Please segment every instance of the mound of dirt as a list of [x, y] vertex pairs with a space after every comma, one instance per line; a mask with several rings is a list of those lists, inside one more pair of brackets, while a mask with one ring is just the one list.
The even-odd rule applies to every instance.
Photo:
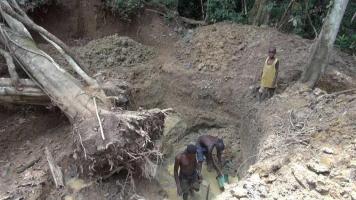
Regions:
[[[312, 42], [295, 35], [284, 34], [272, 28], [263, 28], [246, 25], [240, 25], [232, 23], [220, 23], [199, 28], [188, 32], [183, 39], [177, 43], [176, 57], [185, 68], [203, 72], [218, 72], [225, 73], [226, 77], [235, 75], [241, 79], [240, 83], [245, 84], [258, 79], [261, 72], [261, 68], [267, 56], [267, 52], [270, 47], [276, 47], [281, 68], [278, 83], [281, 88], [285, 88], [292, 82], [298, 80], [308, 59], [309, 53], [311, 48]], [[332, 87], [338, 90], [344, 89], [354, 84], [350, 77], [355, 71], [354, 66], [355, 59], [336, 50], [331, 57], [326, 75], [321, 84], [325, 85], [325, 82], [335, 85], [345, 85], [342, 88]]]
[[[255, 165], [251, 166], [246, 177], [238, 183], [229, 186], [227, 192], [223, 193], [218, 199], [237, 199], [242, 198], [257, 199], [261, 198], [274, 199], [355, 199], [356, 183], [356, 137], [354, 133], [356, 129], [355, 121], [356, 105], [356, 94], [345, 92], [341, 93], [329, 94], [319, 89], [312, 91], [295, 92], [301, 90], [294, 85], [281, 95], [277, 95], [271, 99], [261, 104], [256, 104], [252, 107], [257, 110], [255, 114], [258, 126], [262, 132], [258, 134], [262, 138], [256, 155], [257, 161]], [[255, 129], [250, 125], [251, 134]]]
[[123, 67], [129, 67], [146, 62], [154, 56], [154, 52], [153, 49], [143, 45], [133, 40], [128, 37], [121, 37], [116, 34], [115, 35], [109, 36], [96, 40], [90, 42], [84, 46], [77, 49], [78, 53], [92, 68], [91, 70], [110, 69], [115, 69]]

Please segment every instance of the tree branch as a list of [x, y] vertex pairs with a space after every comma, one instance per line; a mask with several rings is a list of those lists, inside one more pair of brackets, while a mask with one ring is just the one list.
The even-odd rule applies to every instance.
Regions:
[[12, 80], [9, 78], [0, 78], [0, 102], [19, 104], [45, 105], [50, 105], [51, 103], [50, 99], [48, 97], [32, 80], [28, 79], [19, 79], [19, 84], [23, 87], [21, 91], [17, 90], [13, 85]]
[[284, 20], [287, 15], [289, 11], [289, 10], [295, 1], [296, 0], [291, 0], [286, 9], [282, 17], [281, 18], [280, 22], [279, 23], [278, 29], [281, 29], [285, 23], [284, 24]]
[[11, 56], [10, 53], [9, 53], [3, 49], [0, 48], [0, 55], [1, 53], [4, 57], [6, 61], [8, 68], [9, 73], [13, 84], [16, 88], [17, 90], [21, 90], [21, 84], [19, 82], [19, 77], [16, 71], [15, 66], [15, 65]]
[[[53, 46], [54, 46], [57, 51], [66, 59], [69, 64], [74, 70], [77, 74], [81, 76], [87, 83], [87, 84], [98, 87], [98, 84], [95, 79], [92, 78], [84, 71], [82, 69], [73, 58], [66, 53], [59, 45], [51, 40], [43, 34], [40, 34], [41, 36], [42, 37]], [[28, 16], [20, 7], [16, 1], [17, 0], [11, 0], [11, 4], [15, 10], [21, 14], [26, 20], [31, 21], [32, 21]]]
[[312, 22], [309, 12], [308, 8], [309, 4], [308, 5], [309, 1], [310, 0], [305, 0], [306, 8], [306, 14], [309, 22], [314, 32], [315, 36], [316, 39], [318, 37], [318, 33], [315, 27]]
[[1, 1], [0, 5], [4, 12], [17, 20], [25, 25], [32, 30], [36, 31], [45, 36], [62, 48], [68, 55], [72, 57], [75, 62], [78, 63], [87, 74], [89, 70], [86, 64], [70, 49], [67, 45], [54, 35], [49, 32], [42, 27], [34, 23], [30, 18], [22, 16], [14, 11], [12, 8], [6, 5], [5, 1]]

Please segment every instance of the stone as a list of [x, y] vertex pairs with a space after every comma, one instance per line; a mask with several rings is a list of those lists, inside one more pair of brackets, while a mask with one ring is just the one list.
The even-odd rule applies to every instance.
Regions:
[[351, 170], [347, 169], [343, 169], [345, 170], [342, 170], [333, 177], [333, 179], [337, 180], [339, 183], [339, 184], [343, 183], [347, 183], [350, 182], [351, 174]]
[[233, 188], [230, 192], [231, 193], [233, 197], [240, 198], [248, 197], [247, 196], [247, 190], [241, 187], [235, 187], [237, 188]]
[[351, 160], [349, 166], [347, 167], [352, 168], [356, 168], [356, 160]]
[[326, 177], [321, 175], [319, 175], [318, 178], [317, 182], [316, 180], [316, 185], [315, 190], [319, 193], [323, 195], [324, 195], [328, 194], [329, 190], [329, 189], [328, 185], [330, 185], [326, 183]]
[[308, 170], [307, 168], [302, 165], [298, 164], [293, 164], [291, 168], [292, 169], [292, 173], [297, 182], [304, 188], [315, 188], [317, 179], [317, 175]]
[[314, 172], [318, 174], [329, 174], [330, 172], [330, 166], [328, 166], [325, 164], [324, 164], [313, 162], [307, 164], [308, 169], [309, 169]]
[[314, 95], [318, 96], [326, 93], [324, 92], [326, 91], [324, 91], [319, 88], [315, 88], [313, 91]]
[[322, 147], [322, 152], [326, 154], [334, 154], [334, 150], [333, 149], [328, 147], [324, 147], [323, 149]]
[[356, 140], [355, 138], [352, 142], [352, 144], [356, 144]]
[[356, 191], [352, 191], [350, 194], [351, 198], [351, 200], [356, 200]]
[[275, 175], [271, 174], [271, 176], [270, 174], [266, 180], [266, 183], [270, 184], [274, 182], [277, 178]]

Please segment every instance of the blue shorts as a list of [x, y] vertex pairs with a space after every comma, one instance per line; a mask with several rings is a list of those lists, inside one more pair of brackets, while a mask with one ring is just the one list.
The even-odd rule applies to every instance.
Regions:
[[197, 158], [198, 162], [203, 162], [206, 158], [205, 159], [205, 154], [208, 153], [208, 149], [207, 148], [200, 145], [197, 145]]

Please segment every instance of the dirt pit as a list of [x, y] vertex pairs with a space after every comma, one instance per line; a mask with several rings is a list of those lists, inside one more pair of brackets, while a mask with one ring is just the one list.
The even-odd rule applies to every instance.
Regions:
[[[206, 134], [216, 135], [224, 139], [227, 148], [224, 157], [232, 163], [228, 172], [234, 181], [237, 174], [240, 179], [246, 173], [249, 166], [258, 160], [257, 153], [261, 150], [259, 146], [266, 133], [261, 121], [270, 119], [267, 114], [262, 120], [255, 115], [265, 109], [264, 105], [254, 106], [256, 102], [250, 89], [258, 83], [257, 79], [268, 48], [272, 45], [277, 47], [278, 57], [281, 61], [281, 70], [278, 94], [283, 95], [284, 89], [293, 84], [298, 78], [307, 59], [311, 42], [292, 35], [283, 34], [269, 28], [259, 28], [228, 23], [217, 24], [186, 31], [181, 35], [173, 30], [179, 29], [167, 25], [162, 17], [149, 15], [145, 20], [137, 20], [145, 24], [136, 24], [134, 31], [122, 31], [117, 23], [101, 26], [98, 20], [94, 29], [89, 23], [79, 26], [78, 16], [71, 15], [69, 19], [74, 20], [69, 25], [77, 26], [76, 31], [69, 29], [64, 17], [58, 24], [64, 29], [52, 26], [54, 18], [43, 19], [42, 23], [47, 28], [67, 41], [76, 41], [71, 44], [92, 68], [92, 73], [98, 80], [116, 79], [128, 83], [130, 92], [130, 109], [147, 108], [173, 108], [175, 112], [167, 118], [162, 144], [165, 157], [158, 171], [156, 180], [143, 180], [136, 176], [133, 184], [124, 172], [113, 175], [105, 179], [87, 178], [79, 177], [78, 173], [64, 157], [73, 157], [71, 128], [62, 115], [51, 111], [35, 111], [22, 113], [12, 111], [1, 113], [1, 139], [3, 151], [0, 155], [2, 178], [0, 182], [0, 199], [107, 199], [177, 199], [172, 171], [172, 165], [175, 154], [183, 149], [186, 144], [194, 143], [199, 135]], [[352, 87], [355, 81], [352, 69], [356, 62], [350, 57], [336, 52], [329, 65], [338, 67], [328, 71], [329, 78], [325, 81], [336, 80], [344, 84], [343, 89]], [[61, 189], [56, 189], [50, 176], [43, 152], [44, 146], [49, 146], [57, 161], [64, 171], [66, 178], [66, 186]], [[205, 183], [211, 183], [211, 200], [220, 193], [216, 186], [215, 173], [205, 173]], [[281, 105], [287, 105], [275, 98], [267, 104], [270, 110]], [[25, 160], [35, 162], [21, 173], [15, 172], [18, 167], [26, 165]], [[138, 41], [116, 35], [104, 37], [116, 33], [122, 36], [130, 36]], [[137, 195], [132, 195], [132, 186], [135, 186]], [[81, 15], [87, 16], [89, 9]], [[281, 115], [277, 111], [276, 118]], [[204, 197], [203, 193], [196, 196]], [[85, 7], [91, 4], [84, 3]]]

